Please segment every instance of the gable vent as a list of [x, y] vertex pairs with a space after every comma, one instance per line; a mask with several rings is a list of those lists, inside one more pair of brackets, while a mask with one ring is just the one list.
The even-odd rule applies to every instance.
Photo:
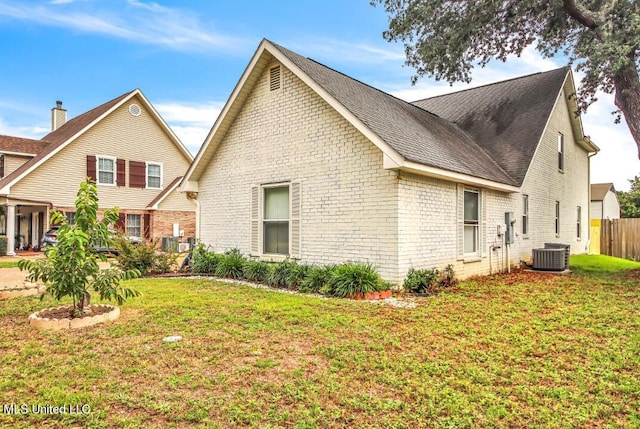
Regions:
[[129, 107], [129, 113], [134, 116], [140, 116], [141, 112], [141, 108], [136, 104], [131, 104]]
[[281, 70], [280, 66], [277, 66], [270, 69], [270, 80], [269, 78], [270, 86], [270, 90], [273, 91], [280, 89], [281, 85]]

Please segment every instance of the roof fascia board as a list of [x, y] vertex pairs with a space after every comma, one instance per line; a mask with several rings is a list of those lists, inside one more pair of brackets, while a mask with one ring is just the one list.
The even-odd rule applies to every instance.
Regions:
[[406, 161], [398, 166], [394, 166], [388, 160], [387, 163], [383, 163], [385, 169], [394, 169], [443, 180], [451, 182], [459, 183], [510, 193], [516, 193], [521, 191], [520, 187], [511, 185], [504, 184], [490, 180], [476, 177], [465, 174], [450, 171], [424, 165], [416, 162]]
[[8, 150], [0, 150], [0, 154], [16, 156], [33, 157], [34, 157], [38, 154], [20, 152], [16, 152]]
[[[221, 126], [225, 121], [230, 110], [235, 103], [248, 79], [265, 51], [266, 39], [263, 40], [254, 54], [242, 75], [213, 125], [186, 173], [182, 181], [181, 192], [198, 192], [191, 189], [186, 190], [185, 186], [192, 182], [198, 183], [199, 176], [193, 182], [190, 178], [202, 160], [204, 154], [208, 152], [213, 140]], [[215, 151], [215, 146], [210, 149]]]
[[113, 112], [129, 100], [136, 94], [140, 93], [139, 89], [136, 89], [129, 94], [93, 121], [57, 147], [35, 163], [29, 168], [16, 177], [11, 182], [6, 184], [5, 187], [0, 190], [0, 192], [9, 194], [11, 187], [40, 166], [49, 159], [58, 153], [76, 139]]

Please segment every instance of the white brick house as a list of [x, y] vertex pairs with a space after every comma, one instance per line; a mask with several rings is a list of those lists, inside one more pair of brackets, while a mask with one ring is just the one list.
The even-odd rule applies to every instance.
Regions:
[[[360, 261], [373, 263], [385, 279], [400, 283], [409, 268], [443, 267], [452, 263], [459, 277], [492, 272], [531, 257], [531, 249], [552, 241], [569, 244], [573, 253], [584, 253], [589, 238], [589, 156], [599, 150], [583, 134], [580, 119], [575, 117], [576, 106], [569, 96], [575, 91], [570, 69], [559, 69], [437, 98], [407, 103], [270, 42], [263, 40], [184, 178], [180, 187], [199, 203], [198, 232], [200, 239], [218, 252], [235, 247], [255, 257], [273, 261], [289, 257], [316, 264]], [[514, 244], [504, 245], [505, 212], [513, 212], [516, 220]]]

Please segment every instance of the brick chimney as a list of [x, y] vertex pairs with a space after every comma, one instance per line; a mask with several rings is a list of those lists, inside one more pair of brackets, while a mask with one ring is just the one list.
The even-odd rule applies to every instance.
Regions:
[[56, 107], [51, 109], [52, 114], [51, 131], [54, 131], [66, 123], [67, 119], [67, 110], [62, 108], [62, 101], [56, 101]]

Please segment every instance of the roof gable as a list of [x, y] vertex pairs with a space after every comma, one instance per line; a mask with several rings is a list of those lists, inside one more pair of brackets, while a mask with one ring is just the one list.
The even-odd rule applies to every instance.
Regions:
[[8, 194], [10, 187], [44, 163], [50, 158], [94, 126], [127, 101], [137, 96], [138, 98], [152, 114], [153, 118], [181, 151], [187, 160], [191, 161], [193, 158], [186, 148], [164, 121], [138, 88], [111, 100], [68, 121], [57, 129], [43, 137], [42, 141], [47, 143], [46, 147], [34, 157], [7, 176], [0, 180], [0, 193]]
[[[270, 63], [277, 60], [310, 87], [378, 147], [384, 153], [384, 168], [414, 171], [425, 175], [513, 192], [522, 184], [554, 107], [563, 89], [572, 93], [573, 82], [569, 68], [562, 68], [451, 94], [410, 103], [401, 100], [265, 39], [259, 46], [185, 176], [182, 186], [182, 191], [195, 191], [200, 177], [208, 167], [209, 162], [257, 81]], [[580, 118], [572, 118], [576, 139], [586, 150], [598, 150], [589, 142], [584, 142]]]

